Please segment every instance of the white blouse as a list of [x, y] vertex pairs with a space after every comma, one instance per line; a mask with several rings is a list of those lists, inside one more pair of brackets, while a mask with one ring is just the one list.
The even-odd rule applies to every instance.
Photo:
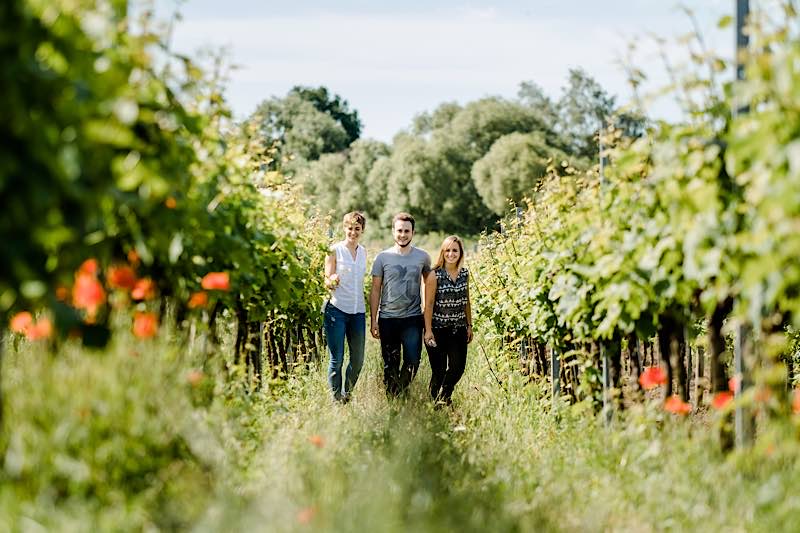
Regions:
[[336, 255], [336, 272], [339, 278], [339, 284], [332, 294], [330, 301], [339, 310], [349, 314], [362, 313], [366, 311], [364, 295], [364, 278], [366, 271], [366, 250], [361, 244], [357, 246], [355, 261], [343, 241], [333, 245], [332, 250]]

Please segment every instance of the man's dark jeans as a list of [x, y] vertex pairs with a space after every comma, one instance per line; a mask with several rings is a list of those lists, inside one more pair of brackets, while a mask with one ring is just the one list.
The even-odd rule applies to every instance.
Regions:
[[402, 318], [380, 318], [378, 323], [380, 336], [381, 350], [384, 363], [384, 383], [388, 395], [396, 396], [406, 391], [416, 373], [420, 363], [424, 322], [422, 315]]

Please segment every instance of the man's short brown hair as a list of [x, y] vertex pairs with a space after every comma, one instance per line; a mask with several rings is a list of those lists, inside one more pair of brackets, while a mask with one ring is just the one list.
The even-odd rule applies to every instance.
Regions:
[[357, 211], [353, 211], [348, 213], [344, 215], [343, 220], [343, 225], [352, 224], [358, 224], [361, 226], [362, 230], [365, 229], [366, 222], [366, 218], [362, 213]]
[[405, 221], [410, 222], [412, 227], [413, 232], [415, 228], [415, 221], [414, 217], [410, 214], [405, 212], [401, 212], [394, 215], [392, 222], [392, 228], [394, 228], [395, 223], [398, 221]]

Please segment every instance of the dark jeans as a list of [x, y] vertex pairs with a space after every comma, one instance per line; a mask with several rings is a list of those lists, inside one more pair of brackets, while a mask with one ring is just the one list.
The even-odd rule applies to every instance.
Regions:
[[433, 400], [441, 400], [449, 404], [455, 387], [462, 376], [466, 365], [467, 347], [467, 327], [434, 328], [432, 330], [437, 345], [436, 347], [426, 346], [431, 366], [432, 374], [429, 388]]
[[408, 388], [416, 373], [420, 363], [424, 321], [422, 315], [402, 318], [380, 318], [378, 323], [380, 336], [381, 350], [384, 363], [384, 384], [386, 388], [387, 394], [397, 396]]

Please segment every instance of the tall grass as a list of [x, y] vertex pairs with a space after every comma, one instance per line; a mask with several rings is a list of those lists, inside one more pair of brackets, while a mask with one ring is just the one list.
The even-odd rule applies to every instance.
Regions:
[[793, 488], [798, 475], [797, 446], [793, 440], [731, 456], [719, 452], [709, 423], [668, 417], [655, 405], [636, 408], [606, 427], [582, 408], [563, 406], [555, 414], [542, 388], [527, 382], [492, 347], [485, 347], [502, 386], [489, 373], [486, 359], [473, 343], [466, 373], [455, 392], [453, 409], [435, 410], [427, 398], [428, 367], [425, 360], [406, 400], [388, 400], [383, 392], [378, 344], [368, 340], [367, 360], [352, 403], [343, 406], [330, 401], [323, 367], [271, 384], [260, 393], [250, 392], [209, 367], [201, 381], [192, 373], [200, 364], [179, 340], [147, 342], [122, 337], [104, 353], [90, 353], [72, 345], [53, 357], [40, 346], [24, 344], [6, 354], [3, 386], [7, 393], [0, 492], [0, 530], [47, 530], [350, 531], [645, 531], [678, 530], [791, 531], [800, 529], [800, 497]]

